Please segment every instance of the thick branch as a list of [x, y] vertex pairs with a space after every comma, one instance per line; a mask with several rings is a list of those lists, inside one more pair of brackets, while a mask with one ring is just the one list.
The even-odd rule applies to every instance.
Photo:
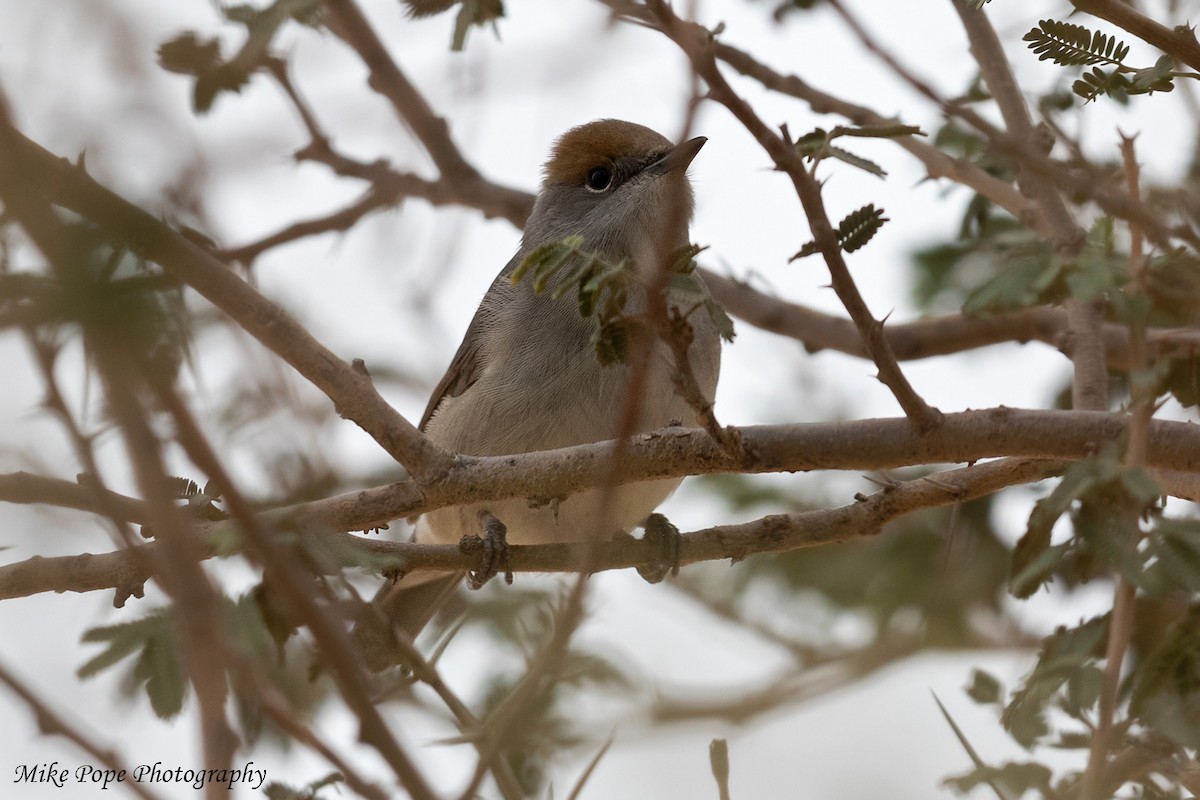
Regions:
[[[988, 458], [1011, 457], [1056, 460], [1082, 460], [1107, 445], [1121, 441], [1127, 427], [1124, 415], [1101, 412], [1041, 411], [999, 408], [947, 414], [941, 427], [931, 434], [916, 434], [904, 418], [874, 419], [845, 422], [742, 427], [736, 430], [755, 457], [749, 464], [735, 458], [699, 429], [667, 428], [632, 438], [615, 481], [619, 483], [731, 472], [757, 473], [832, 470], [872, 471], [939, 463], [969, 463]], [[443, 478], [427, 485], [408, 480], [262, 513], [271, 525], [340, 530], [366, 530], [384, 526], [390, 521], [443, 507], [523, 496], [543, 504], [601, 484], [610, 476], [613, 441], [547, 451], [494, 457], [458, 456]], [[1194, 478], [1189, 486], [1186, 479], [1200, 472], [1200, 426], [1155, 419], [1148, 427], [1146, 460], [1169, 493], [1199, 501]], [[15, 596], [4, 581], [0, 579], [0, 597]]]
[[[1009, 135], [1031, 142], [1037, 142], [1039, 137], [1022, 94], [1009, 66], [999, 39], [983, 11], [961, 0], [951, 0], [969, 38], [971, 51], [1004, 119]], [[1071, 358], [1074, 366], [1073, 405], [1079, 409], [1104, 409], [1107, 404], [1107, 374], [1100, 329], [1102, 322], [1100, 309], [1095, 303], [1073, 298], [1066, 302], [1073, 337]], [[1067, 255], [1076, 255], [1085, 237], [1057, 188], [1048, 177], [1036, 170], [1023, 170], [1021, 183], [1037, 202], [1049, 226], [1055, 233], [1052, 240], [1058, 250]]]
[[[719, 559], [738, 561], [757, 553], [782, 552], [876, 534], [891, 520], [919, 510], [974, 499], [1013, 485], [1037, 481], [1061, 472], [1065, 464], [1035, 459], [1006, 459], [949, 471], [887, 487], [866, 499], [843, 507], [795, 514], [774, 515], [744, 524], [708, 528], [682, 535], [680, 564]], [[0, 568], [0, 599], [51, 591], [86, 591], [106, 588], [117, 579], [108, 573], [136, 569], [137, 552], [125, 551], [87, 557], [85, 564], [69, 562], [75, 557], [36, 559]], [[654, 556], [642, 540], [621, 537], [611, 542], [508, 546], [512, 571], [554, 572], [575, 571], [586, 562], [591, 572], [633, 567], [652, 562]], [[372, 557], [395, 557], [409, 569], [463, 571], [477, 567], [478, 556], [453, 545], [432, 545], [383, 541], [343, 535], [338, 538], [343, 546]], [[61, 578], [67, 571], [82, 581], [72, 586]], [[157, 542], [137, 550], [157, 549]]]
[[1105, 20], [1125, 30], [1195, 69], [1200, 71], [1200, 45], [1192, 29], [1182, 26], [1171, 29], [1144, 15], [1129, 3], [1118, 0], [1070, 0], [1076, 9]]

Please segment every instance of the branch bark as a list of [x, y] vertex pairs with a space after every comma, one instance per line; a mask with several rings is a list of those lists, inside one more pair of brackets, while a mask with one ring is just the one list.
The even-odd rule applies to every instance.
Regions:
[[[1002, 459], [900, 483], [847, 506], [794, 514], [771, 515], [748, 523], [707, 528], [681, 535], [680, 565], [727, 558], [735, 562], [757, 553], [782, 552], [876, 534], [891, 520], [918, 510], [970, 500], [1012, 485], [1038, 481], [1061, 472], [1066, 463], [1034, 459]], [[0, 600], [50, 591], [91, 591], [114, 587], [145, 567], [147, 551], [158, 552], [158, 542], [137, 548], [97, 556], [38, 558], [0, 568]], [[574, 572], [587, 563], [589, 572], [635, 567], [652, 562], [654, 555], [645, 541], [624, 537], [610, 541], [531, 545], [509, 545], [509, 561], [512, 572]], [[378, 565], [381, 558], [389, 558], [405, 569], [463, 571], [478, 567], [478, 556], [453, 545], [429, 545], [378, 540], [331, 533], [347, 552], [357, 552]]]
[[1194, 69], [1200, 71], [1200, 45], [1192, 28], [1182, 26], [1171, 29], [1139, 12], [1133, 5], [1117, 0], [1071, 0], [1072, 5], [1078, 10], [1112, 23], [1157, 48], [1171, 55]]

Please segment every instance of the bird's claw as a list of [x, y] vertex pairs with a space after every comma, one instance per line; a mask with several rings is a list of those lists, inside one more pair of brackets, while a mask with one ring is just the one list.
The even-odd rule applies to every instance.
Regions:
[[467, 585], [473, 590], [479, 589], [498, 573], [503, 572], [506, 584], [511, 584], [513, 579], [509, 563], [508, 547], [506, 539], [506, 526], [498, 519], [487, 511], [481, 511], [479, 517], [483, 527], [483, 537], [473, 536], [464, 536], [459, 544], [461, 550], [467, 553], [480, 552], [480, 568], [467, 573]]
[[662, 514], [653, 514], [645, 521], [643, 540], [646, 544], [648, 555], [647, 563], [637, 566], [638, 573], [649, 583], [658, 583], [664, 580], [668, 575], [677, 576], [680, 568], [680, 556], [682, 537], [678, 529]]

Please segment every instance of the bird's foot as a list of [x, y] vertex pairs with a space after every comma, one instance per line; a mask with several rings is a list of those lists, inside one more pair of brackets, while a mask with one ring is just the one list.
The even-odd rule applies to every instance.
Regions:
[[680, 556], [682, 537], [679, 531], [665, 516], [655, 513], [646, 519], [643, 540], [646, 544], [648, 556], [647, 563], [637, 566], [638, 573], [649, 583], [660, 583], [669, 574], [673, 577], [678, 575], [680, 567]]
[[466, 553], [478, 552], [480, 557], [480, 566], [478, 570], [468, 572], [467, 579], [468, 586], [473, 590], [479, 589], [498, 573], [503, 571], [506, 584], [511, 584], [513, 579], [509, 564], [508, 547], [506, 539], [506, 526], [488, 511], [481, 511], [478, 516], [483, 526], [483, 537], [475, 536], [464, 536], [459, 543], [460, 549]]

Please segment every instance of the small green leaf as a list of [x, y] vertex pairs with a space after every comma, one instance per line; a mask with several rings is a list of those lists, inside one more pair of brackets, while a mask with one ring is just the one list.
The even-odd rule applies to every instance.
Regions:
[[165, 616], [159, 612], [137, 620], [116, 625], [88, 629], [82, 636], [82, 641], [93, 643], [107, 642], [107, 648], [102, 652], [88, 661], [77, 670], [77, 676], [81, 678], [90, 677], [121, 661], [144, 647], [146, 641], [155, 635]]
[[515, 285], [523, 280], [531, 271], [536, 275], [541, 273], [548, 267], [554, 270], [563, 263], [583, 245], [583, 237], [576, 235], [566, 237], [563, 241], [549, 243], [535, 248], [513, 271], [510, 277], [510, 282]]
[[908, 136], [923, 136], [927, 135], [917, 126], [907, 125], [899, 123], [887, 123], [876, 125], [866, 125], [855, 127], [836, 127], [833, 132], [836, 135], [864, 138], [898, 138]]
[[1081, 718], [1097, 704], [1103, 683], [1103, 675], [1100, 669], [1093, 665], [1089, 665], [1072, 672], [1068, 678], [1066, 685], [1066, 695], [1063, 702], [1063, 707], [1074, 717]]
[[852, 253], [865, 246], [889, 219], [883, 216], [884, 209], [877, 209], [870, 204], [853, 212], [840, 222], [837, 231], [838, 238], [844, 251]]
[[[885, 210], [875, 208], [872, 203], [851, 213], [840, 221], [835, 231], [835, 235], [839, 245], [847, 253], [855, 252], [865, 246], [889, 219], [883, 216]], [[819, 252], [819, 248], [815, 242], [808, 242], [790, 258], [788, 262], [797, 260]]]
[[720, 336], [726, 342], [733, 342], [736, 336], [734, 322], [721, 305], [714, 300], [710, 299], [705, 301], [704, 307], [713, 321]]
[[1052, 60], [1061, 66], [1088, 66], [1101, 63], [1115, 65], [1122, 63], [1130, 48], [1115, 38], [1097, 31], [1093, 32], [1082, 26], [1051, 19], [1040, 20], [1038, 27], [1030, 30], [1023, 37], [1032, 51], [1042, 60]]
[[1044, 246], [1036, 245], [1028, 247], [1022, 247], [1006, 255], [1000, 270], [996, 276], [969, 294], [963, 306], [963, 313], [969, 316], [983, 316], [1010, 311], [1041, 304], [1046, 301], [1062, 272], [1062, 265]]
[[603, 366], [610, 366], [620, 363], [627, 363], [628, 359], [629, 337], [628, 324], [625, 320], [620, 319], [598, 325], [593, 338], [593, 346], [598, 362]]
[[169, 637], [158, 637], [148, 640], [136, 664], [135, 671], [136, 676], [145, 682], [145, 689], [153, 710], [161, 719], [170, 719], [182, 710], [185, 693], [185, 685], [182, 667], [179, 658], [179, 647], [173, 636]]
[[831, 145], [827, 147], [827, 156], [834, 158], [856, 167], [876, 176], [881, 178], [886, 177], [887, 173], [881, 166], [870, 160], [853, 153]]
[[1123, 74], [1115, 69], [1108, 71], [1096, 66], [1090, 72], [1083, 72], [1080, 78], [1072, 84], [1072, 91], [1086, 101], [1090, 102], [1103, 95], [1109, 96], [1123, 103], [1127, 102], [1131, 86], [1129, 79]]
[[194, 32], [188, 31], [160, 45], [157, 51], [158, 62], [163, 69], [174, 73], [195, 76], [202, 74], [214, 68], [222, 62], [220, 43], [214, 38], [201, 38]]
[[999, 703], [1002, 698], [1002, 689], [999, 681], [993, 675], [978, 669], [974, 669], [971, 676], [971, 684], [966, 688], [966, 692], [971, 699], [980, 704], [992, 704]]

